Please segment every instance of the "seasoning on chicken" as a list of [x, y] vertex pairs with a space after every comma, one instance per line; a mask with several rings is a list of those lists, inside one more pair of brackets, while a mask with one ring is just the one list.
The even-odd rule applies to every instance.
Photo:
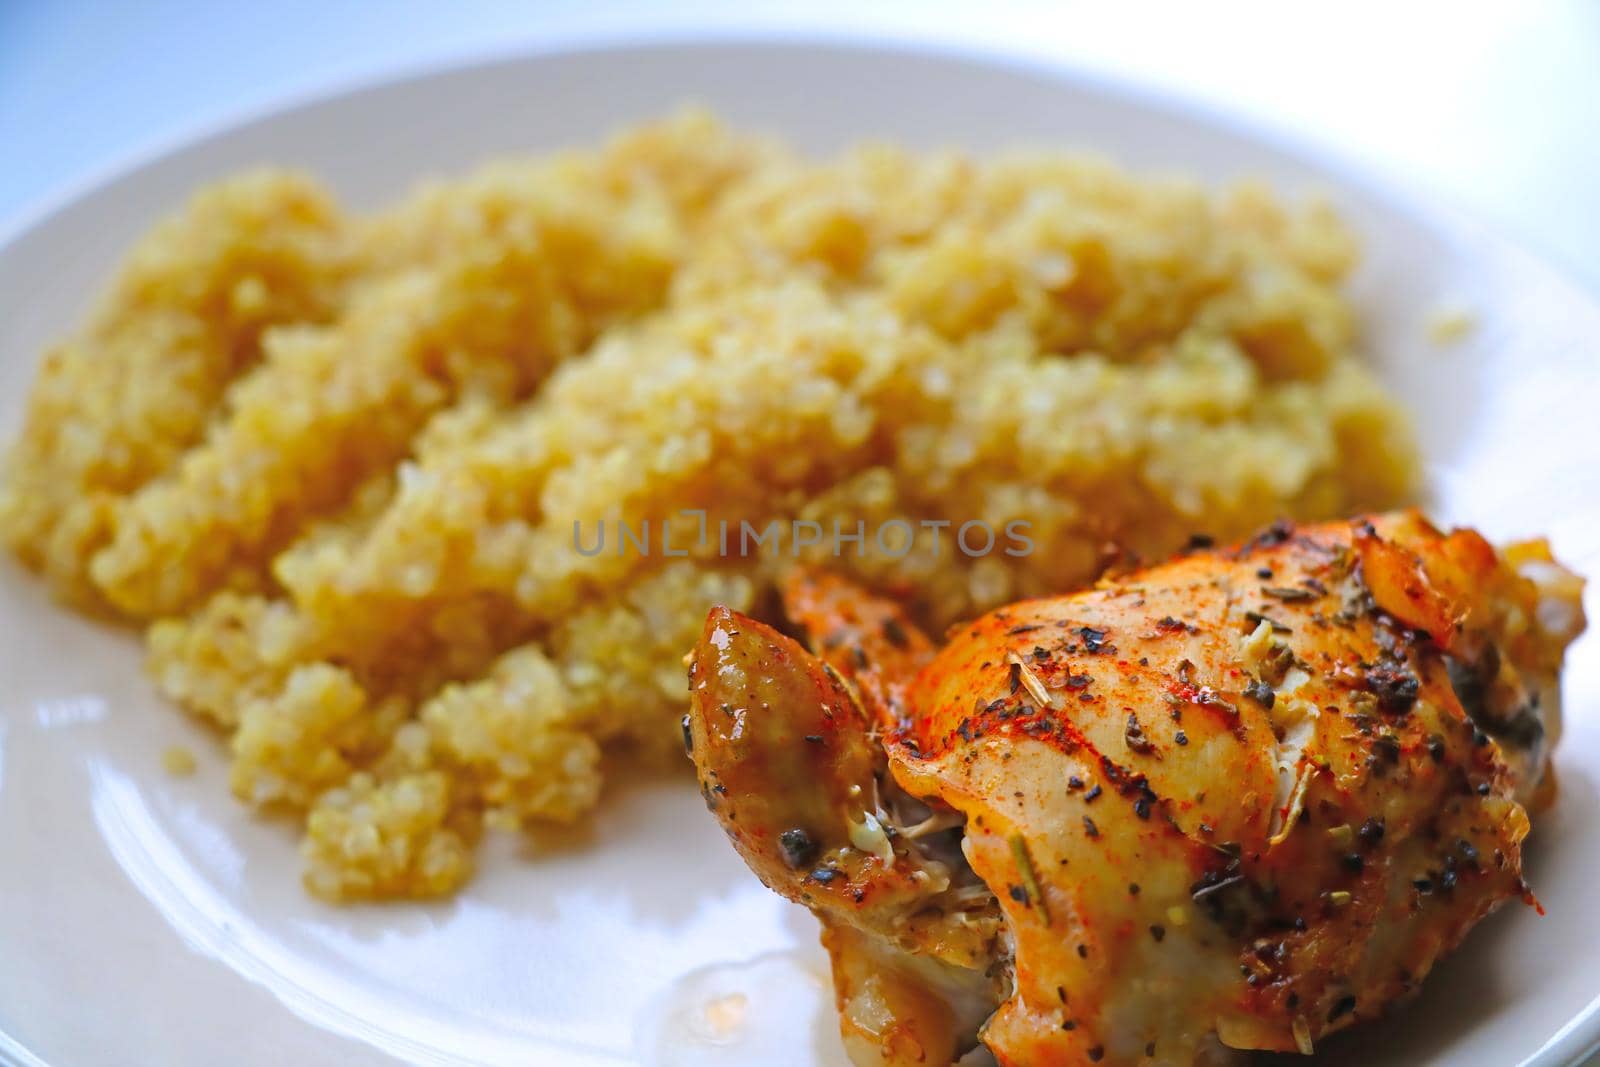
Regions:
[[1559, 670], [1565, 648], [1582, 629], [1581, 580], [1555, 563], [1542, 541], [1495, 550], [1472, 530], [1442, 533], [1413, 511], [1342, 523], [1274, 527], [1233, 550], [1196, 552], [1072, 595], [1013, 604], [956, 629], [938, 650], [897, 607], [828, 576], [797, 573], [785, 586], [786, 609], [812, 651], [756, 620], [716, 608], [693, 655], [688, 734], [706, 801], [752, 869], [771, 888], [810, 907], [823, 923], [847, 1050], [857, 1065], [947, 1064], [982, 1040], [1002, 1065], [1225, 1063], [1240, 1049], [1311, 1052], [1324, 1035], [1376, 1015], [1415, 990], [1436, 960], [1505, 899], [1534, 900], [1520, 873], [1528, 816], [1553, 793], [1547, 757], [1559, 731]]

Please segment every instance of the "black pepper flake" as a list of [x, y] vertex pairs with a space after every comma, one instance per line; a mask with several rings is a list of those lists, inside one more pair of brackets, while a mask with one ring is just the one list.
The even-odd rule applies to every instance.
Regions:
[[1244, 695], [1260, 704], [1264, 708], [1270, 710], [1275, 706], [1275, 690], [1260, 679], [1254, 679], [1244, 688]]
[[1097, 783], [1089, 789], [1084, 798], [1086, 803], [1092, 802], [1102, 795], [1103, 791], [1101, 785]]
[[1104, 1051], [1103, 1046], [1097, 1045], [1090, 1048], [1087, 1052], [1087, 1056], [1091, 1062], [1099, 1062], [1104, 1056]]
[[1087, 946], [1081, 943], [1076, 946], [1076, 951], [1079, 957], [1085, 959], [1089, 956]]
[[686, 754], [691, 757], [693, 756], [693, 741], [691, 729], [691, 720], [690, 715], [686, 713], [681, 720], [683, 742]]
[[823, 743], [823, 739], [822, 735], [812, 734], [804, 735], [804, 741], [813, 744], [819, 744]]
[[1092, 654], [1099, 653], [1108, 648], [1105, 641], [1107, 635], [1106, 631], [1087, 626], [1080, 626], [1073, 631], [1083, 639], [1085, 651]]
[[1274, 575], [1273, 570], [1269, 567], [1262, 566], [1256, 571], [1256, 575], [1259, 579], [1266, 580], [1271, 580]]
[[1085, 815], [1082, 820], [1086, 834], [1091, 838], [1099, 838], [1099, 833], [1098, 828], [1094, 822], [1089, 816]]
[[1435, 763], [1441, 763], [1445, 756], [1445, 745], [1443, 739], [1440, 735], [1434, 734], [1429, 737], [1426, 744], [1430, 756]]
[[1180, 746], [1186, 746], [1188, 743], [1188, 739], [1185, 732], [1181, 729], [1175, 732], [1174, 739], [1175, 743]]
[[1163, 926], [1157, 924], [1150, 926], [1150, 934], [1157, 943], [1163, 942], [1166, 932]]
[[817, 844], [804, 828], [791, 828], [783, 831], [779, 836], [779, 844], [786, 864], [792, 869], [799, 869], [811, 863], [815, 858], [818, 851]]
[[1363, 842], [1370, 846], [1375, 846], [1382, 840], [1385, 830], [1385, 824], [1383, 819], [1375, 817], [1369, 817], [1361, 826], [1358, 831], [1358, 835]]
[[826, 885], [832, 882], [841, 876], [841, 872], [833, 868], [820, 867], [813, 870], [810, 875], [811, 879], [821, 884]]
[[1077, 1026], [1076, 1020], [1068, 1019], [1063, 1021], [1061, 1028], [1064, 1031], [1074, 1031]]
[[1420, 688], [1420, 682], [1415, 675], [1402, 667], [1380, 666], [1369, 670], [1366, 675], [1367, 688], [1378, 698], [1380, 707], [1385, 711], [1394, 714], [1404, 714], [1409, 712], [1416, 702]]
[[1026, 889], [1020, 885], [1010, 885], [1008, 888], [1009, 895], [1012, 900], [1019, 903], [1027, 903], [1028, 899], [1028, 895]]
[[1269, 527], [1254, 537], [1246, 547], [1246, 551], [1261, 547], [1270, 547], [1280, 545], [1287, 541], [1293, 532], [1293, 525], [1286, 520], [1281, 519], [1276, 521]]
[[1077, 790], [1082, 788], [1084, 784], [1081, 778], [1076, 775], [1070, 775], [1068, 779], [1068, 786], [1070, 790]]
[[1141, 796], [1134, 802], [1133, 809], [1136, 816], [1142, 820], [1148, 820], [1150, 813], [1150, 801], [1148, 797]]
[[1021, 682], [1021, 674], [1022, 666], [1020, 662], [1012, 661], [1009, 665], [1009, 674], [1008, 685], [1010, 694], [1016, 694], [1020, 688]]
[[1364, 870], [1364, 858], [1358, 853], [1351, 852], [1343, 856], [1340, 863], [1349, 871], [1359, 874]]
[[896, 648], [905, 649], [909, 643], [909, 638], [903, 626], [894, 618], [887, 618], [882, 625], [882, 631], [886, 639]]
[[1306, 601], [1314, 598], [1316, 594], [1308, 589], [1291, 587], [1263, 586], [1260, 591], [1265, 595], [1286, 602]]
[[1140, 886], [1136, 883], [1129, 883], [1128, 890], [1129, 894], [1136, 897], [1140, 892]]
[[1191, 533], [1186, 543], [1186, 550], [1191, 551], [1212, 548], [1215, 544], [1215, 538], [1209, 534], [1201, 533]]

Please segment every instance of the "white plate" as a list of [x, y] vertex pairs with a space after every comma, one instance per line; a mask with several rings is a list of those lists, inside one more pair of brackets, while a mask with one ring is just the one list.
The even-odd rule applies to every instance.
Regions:
[[[486, 857], [481, 876], [451, 903], [331, 909], [301, 893], [293, 826], [256, 820], [227, 798], [220, 746], [152, 695], [134, 634], [90, 624], [53, 606], [30, 576], [6, 563], [0, 584], [0, 1059], [87, 1067], [98, 1064], [465, 1063], [839, 1063], [840, 1055], [811, 918], [762, 889], [733, 854], [685, 781], [638, 785], [609, 796], [593, 835], [534, 863], [507, 852]], [[73, 325], [131, 239], [200, 183], [262, 161], [303, 166], [323, 176], [355, 207], [377, 205], [428, 172], [464, 170], [480, 158], [592, 141], [616, 127], [691, 99], [820, 151], [869, 135], [982, 149], [1038, 141], [1104, 150], [1137, 167], [1174, 167], [1218, 179], [1258, 173], [1287, 188], [1330, 187], [1369, 249], [1356, 289], [1373, 353], [1419, 419], [1441, 514], [1500, 536], [1548, 531], [1563, 559], [1600, 574], [1600, 308], [1530, 258], [1451, 214], [1219, 118], [1081, 77], [992, 58], [816, 43], [695, 42], [530, 55], [388, 82], [282, 109], [125, 168], [34, 218], [0, 247], [0, 394], [9, 431], [44, 345]], [[1594, 951], [1594, 888], [1600, 880], [1600, 639], [1576, 647], [1567, 680], [1569, 730], [1557, 755], [1564, 796], [1535, 832], [1529, 875], [1549, 915], [1513, 906], [1485, 924], [1392, 1022], [1328, 1043], [1325, 1063], [1561, 1064], [1577, 1060], [1600, 1040], [1600, 955]], [[1426, 317], [1441, 299], [1474, 307], [1479, 327], [1466, 342], [1441, 350], [1426, 341]], [[743, 1026], [719, 1047], [698, 1038], [705, 1000], [737, 991], [749, 998]], [[191, 779], [168, 779], [158, 754], [174, 741], [198, 748], [203, 769]]]

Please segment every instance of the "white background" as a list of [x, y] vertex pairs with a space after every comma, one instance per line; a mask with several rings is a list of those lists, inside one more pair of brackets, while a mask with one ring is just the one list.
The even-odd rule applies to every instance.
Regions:
[[0, 219], [14, 216], [75, 180], [148, 145], [329, 84], [374, 77], [391, 70], [585, 36], [692, 32], [699, 28], [816, 30], [846, 34], [891, 34], [1016, 49], [1196, 97], [1323, 145], [1457, 202], [1600, 291], [1600, 2], [1566, 2], [1229, 2], [1013, 3], [862, 0], [852, 3], [563, 2], [529, 3], [398, 0], [381, 4], [340, 0], [87, 2], [0, 0]]

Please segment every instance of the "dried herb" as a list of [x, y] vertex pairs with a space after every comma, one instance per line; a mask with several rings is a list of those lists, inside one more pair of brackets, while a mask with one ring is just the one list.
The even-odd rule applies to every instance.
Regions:
[[1126, 721], [1124, 735], [1126, 745], [1132, 751], [1140, 753], [1150, 753], [1154, 747], [1152, 743], [1146, 736], [1134, 713], [1130, 712]]
[[1028, 897], [1038, 909], [1047, 927], [1051, 922], [1048, 905], [1040, 890], [1029, 853], [1025, 842], [1020, 834], [1013, 834], [1009, 840], [1011, 852], [1020, 874]]

